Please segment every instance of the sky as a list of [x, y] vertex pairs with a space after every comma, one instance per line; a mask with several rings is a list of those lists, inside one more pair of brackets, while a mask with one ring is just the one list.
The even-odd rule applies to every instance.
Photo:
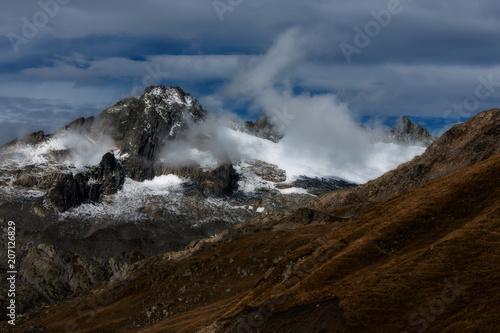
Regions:
[[204, 108], [216, 114], [232, 113], [242, 119], [256, 119], [262, 111], [273, 113], [287, 126], [292, 119], [306, 119], [316, 102], [320, 103], [323, 117], [328, 117], [328, 109], [322, 101], [331, 99], [344, 110], [341, 115], [332, 110], [331, 118], [347, 116], [355, 122], [376, 126], [392, 126], [403, 114], [438, 135], [453, 124], [469, 118], [477, 113], [500, 105], [500, 2], [491, 0], [466, 1], [368, 0], [215, 0], [146, 0], [142, 1], [122, 0], [43, 0], [3, 2], [0, 14], [0, 89], [0, 145], [37, 129], [52, 132], [77, 118], [96, 115], [123, 98], [140, 95], [148, 85], [180, 86], [200, 101]]

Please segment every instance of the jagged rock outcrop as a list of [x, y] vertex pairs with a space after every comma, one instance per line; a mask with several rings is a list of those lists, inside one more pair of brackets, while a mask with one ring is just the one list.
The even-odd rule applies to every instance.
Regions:
[[89, 172], [92, 176], [92, 178], [98, 181], [102, 184], [102, 193], [106, 195], [113, 194], [117, 192], [123, 184], [125, 180], [125, 173], [123, 168], [112, 153], [106, 153], [103, 157], [98, 167], [90, 170]]
[[198, 180], [199, 182], [198, 191], [206, 196], [214, 195], [219, 196], [230, 196], [237, 188], [238, 175], [237, 173], [231, 164], [224, 164], [208, 172], [203, 173], [203, 176]]
[[393, 141], [400, 142], [408, 144], [415, 144], [430, 145], [435, 139], [427, 130], [420, 126], [411, 122], [407, 117], [403, 116], [399, 121], [395, 127], [391, 129], [388, 133], [390, 137]]
[[90, 190], [88, 183], [89, 177], [81, 173], [79, 173], [74, 176], [72, 174], [68, 174], [62, 177], [56, 184], [54, 188], [49, 191], [48, 196], [49, 200], [53, 207], [62, 212], [74, 207], [76, 207], [85, 202], [89, 201], [91, 192], [95, 199], [96, 192], [94, 187]]
[[278, 168], [278, 166], [273, 164], [267, 163], [263, 161], [259, 160], [254, 160], [250, 165], [250, 170], [263, 179], [268, 181], [275, 182], [282, 182], [286, 181], [286, 171]]
[[48, 192], [48, 198], [53, 207], [62, 212], [66, 211], [71, 208], [76, 207], [86, 202], [98, 202], [103, 194], [107, 195], [116, 193], [121, 187], [125, 180], [125, 173], [120, 163], [117, 161], [112, 153], [106, 153], [103, 157], [98, 167], [94, 167], [85, 173], [79, 173], [75, 175], [69, 174], [62, 176], [53, 188]]
[[35, 145], [43, 142], [48, 138], [46, 137], [51, 137], [45, 135], [44, 131], [38, 131], [30, 134], [28, 134], [21, 139], [15, 139], [5, 144], [5, 147], [10, 147], [15, 145], [19, 143], [30, 145]]

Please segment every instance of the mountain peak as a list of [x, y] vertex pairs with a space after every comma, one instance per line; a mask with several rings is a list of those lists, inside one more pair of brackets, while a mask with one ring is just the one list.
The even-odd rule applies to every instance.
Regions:
[[405, 116], [402, 116], [394, 128], [395, 131], [400, 131], [400, 132], [404, 131], [408, 131], [412, 129], [410, 128], [415, 128], [420, 127], [421, 129], [421, 126], [414, 124], [410, 119]]
[[414, 123], [409, 119], [405, 116], [402, 116], [398, 123], [394, 128], [390, 130], [390, 135], [392, 135], [393, 139], [406, 143], [420, 143], [429, 144], [435, 139], [427, 130], [420, 126]]
[[129, 154], [143, 157], [152, 162], [158, 158], [158, 154], [167, 145], [169, 141], [175, 139], [181, 132], [185, 132], [191, 123], [202, 121], [207, 118], [208, 112], [204, 110], [199, 102], [189, 94], [184, 92], [180, 87], [148, 86], [140, 97], [131, 97], [123, 99], [97, 116], [78, 120], [65, 127], [64, 130], [73, 130], [79, 132], [84, 132], [91, 137], [95, 136], [106, 135], [110, 137], [123, 154]]
[[143, 94], [140, 98], [141, 100], [152, 99], [161, 99], [165, 103], [170, 105], [175, 104], [183, 105], [188, 107], [194, 105], [199, 104], [189, 93], [185, 93], [179, 86], [174, 87], [170, 86], [166, 87], [162, 85], [158, 86], [150, 86], [146, 88]]
[[406, 123], [414, 124], [405, 116], [402, 116], [399, 122]]

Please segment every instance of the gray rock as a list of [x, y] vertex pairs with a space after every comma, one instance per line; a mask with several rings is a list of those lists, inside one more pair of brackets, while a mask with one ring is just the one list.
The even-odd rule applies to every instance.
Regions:
[[249, 133], [258, 137], [266, 139], [275, 142], [277, 142], [283, 138], [283, 135], [276, 124], [270, 119], [266, 113], [262, 113], [259, 117], [255, 122], [249, 121], [245, 122], [245, 130]]
[[422, 127], [411, 122], [407, 117], [403, 116], [394, 128], [389, 131], [390, 138], [395, 141], [404, 143], [417, 144], [430, 145], [435, 139], [427, 130]]
[[[98, 167], [94, 167], [85, 173], [79, 173], [74, 176], [71, 174], [64, 175], [48, 193], [48, 198], [53, 207], [62, 212], [66, 211], [71, 208], [76, 207], [86, 202], [98, 202], [103, 194], [107, 195], [116, 193], [122, 186], [125, 180], [125, 173], [120, 163], [117, 161], [112, 153], [106, 153], [103, 157]], [[90, 181], [92, 178], [93, 182]]]

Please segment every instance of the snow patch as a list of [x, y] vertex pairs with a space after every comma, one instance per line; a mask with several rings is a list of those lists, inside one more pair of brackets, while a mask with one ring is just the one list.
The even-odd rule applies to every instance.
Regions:
[[294, 194], [292, 193], [301, 194], [306, 194], [311, 195], [307, 190], [302, 188], [293, 187], [291, 188], [283, 189], [279, 189], [279, 191], [283, 194]]
[[60, 214], [62, 218], [78, 217], [89, 218], [103, 218], [107, 217], [116, 219], [122, 217], [126, 217], [132, 220], [136, 220], [145, 216], [140, 211], [141, 208], [158, 201], [158, 197], [166, 204], [164, 208], [168, 209], [174, 213], [178, 211], [175, 198], [182, 194], [182, 184], [184, 180], [174, 175], [170, 174], [156, 177], [151, 180], [147, 180], [143, 182], [138, 182], [128, 178], [126, 179], [122, 189], [115, 194], [107, 196], [104, 203], [87, 203]]
[[[176, 176], [172, 174], [168, 174], [170, 175], [164, 175], [158, 176], [154, 178], [151, 180], [145, 180], [144, 182], [140, 183], [142, 187], [146, 188], [147, 189], [162, 191], [166, 189], [174, 188], [177, 187], [183, 183], [183, 180]], [[136, 185], [138, 184], [133, 184]]]

